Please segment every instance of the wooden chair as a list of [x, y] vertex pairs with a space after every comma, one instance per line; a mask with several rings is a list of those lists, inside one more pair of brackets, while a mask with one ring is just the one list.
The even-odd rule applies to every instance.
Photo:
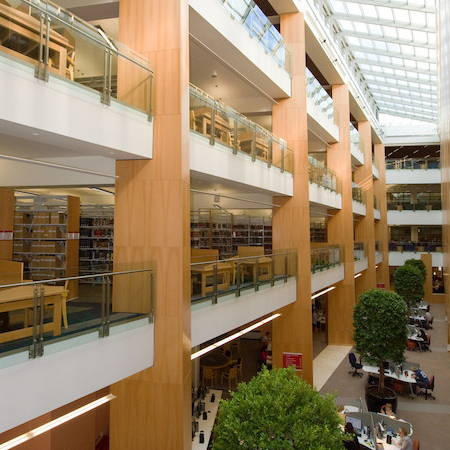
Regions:
[[226, 372], [222, 373], [222, 376], [221, 381], [223, 385], [224, 381], [228, 380], [229, 388], [230, 390], [231, 388], [231, 382], [234, 380], [236, 384], [236, 388], [237, 386], [238, 381], [237, 378], [237, 371], [238, 371], [237, 367], [230, 367], [228, 372]]
[[202, 383], [205, 384], [205, 380], [210, 380], [211, 382], [211, 387], [213, 383], [217, 381], [217, 376], [216, 371], [210, 368], [203, 368], [202, 379]]
[[236, 367], [241, 379], [243, 378], [242, 369], [242, 358], [239, 357], [237, 360], [232, 360], [230, 363], [230, 367]]

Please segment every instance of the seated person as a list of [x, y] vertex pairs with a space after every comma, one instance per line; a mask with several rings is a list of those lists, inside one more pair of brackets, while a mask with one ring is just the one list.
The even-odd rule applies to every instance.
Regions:
[[412, 377], [416, 379], [416, 383], [412, 385], [414, 394], [415, 392], [416, 394], [417, 387], [425, 388], [429, 386], [430, 382], [427, 376], [423, 370], [417, 368], [413, 368], [414, 374], [413, 372]]
[[399, 432], [400, 440], [398, 444], [396, 444], [399, 449], [404, 450], [413, 450], [413, 444], [411, 438], [407, 435], [407, 431], [404, 427], [400, 427]]
[[380, 412], [380, 413], [394, 418], [396, 417], [395, 414], [392, 409], [392, 405], [391, 403], [387, 403], [381, 407]]
[[424, 342], [427, 342], [428, 340], [428, 339], [427, 335], [423, 329], [420, 329], [417, 335], [417, 337], [423, 339]]
[[350, 450], [358, 450], [360, 447], [359, 443], [358, 438], [354, 430], [352, 423], [348, 422], [345, 425], [344, 431], [349, 435], [351, 435], [350, 439], [348, 439], [343, 442], [345, 449]]
[[267, 348], [267, 344], [261, 348], [260, 355], [260, 363], [266, 365], [267, 365], [268, 352]]
[[429, 328], [430, 328], [431, 323], [433, 319], [433, 318], [430, 312], [428, 310], [425, 314], [425, 318], [426, 322], [424, 328], [428, 329]]

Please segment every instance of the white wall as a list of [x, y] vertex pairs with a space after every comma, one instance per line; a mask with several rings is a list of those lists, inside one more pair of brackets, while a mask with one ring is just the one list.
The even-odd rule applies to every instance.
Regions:
[[293, 196], [293, 175], [287, 172], [281, 173], [280, 169], [273, 166], [269, 169], [266, 163], [260, 160], [252, 161], [250, 156], [239, 152], [235, 156], [232, 152], [232, 149], [218, 143], [213, 146], [209, 145], [209, 139], [191, 131], [190, 136], [190, 165], [191, 171], [216, 177], [257, 188], [263, 189], [275, 195], [282, 195]]
[[387, 219], [388, 225], [443, 225], [442, 211], [433, 210], [429, 211], [412, 211], [406, 210], [400, 211], [394, 210], [390, 210], [387, 214]]
[[[389, 266], [402, 266], [406, 260], [411, 259], [420, 259], [420, 254], [426, 254], [426, 252], [394, 252], [390, 251], [389, 254]], [[443, 253], [437, 252], [432, 252], [432, 267], [443, 267]]]
[[152, 158], [153, 150], [153, 123], [147, 120], [147, 115], [113, 100], [110, 107], [101, 103], [99, 93], [67, 80], [50, 76], [49, 81], [44, 82], [34, 77], [34, 68], [0, 55], [0, 133], [11, 135], [58, 147], [66, 153], [71, 150], [89, 155], [100, 155], [119, 159]]
[[352, 159], [352, 164], [356, 166], [359, 166], [364, 165], [364, 155], [363, 153], [357, 145], [351, 142], [350, 146]]
[[321, 139], [329, 144], [339, 142], [339, 127], [335, 124], [333, 120], [329, 119], [327, 115], [317, 106], [311, 98], [307, 96], [308, 129], [309, 129], [317, 136]]
[[[111, 328], [111, 336], [99, 340], [97, 332], [45, 347], [45, 356], [35, 359], [27, 360], [27, 351], [22, 356], [23, 362], [0, 369], [0, 395], [2, 400], [0, 404], [0, 433], [62, 406], [121, 380], [153, 365], [154, 345], [154, 325], [148, 323], [148, 319], [142, 319], [139, 327], [122, 332]], [[137, 323], [119, 325], [123, 330], [138, 325]], [[73, 347], [52, 353], [58, 347], [66, 348], [69, 344]], [[2, 366], [8, 362], [8, 357], [1, 357]], [[15, 356], [16, 361], [21, 357]]]
[[342, 195], [318, 185], [314, 183], [309, 183], [309, 201], [313, 203], [319, 204], [325, 206], [329, 208], [338, 209], [342, 209]]
[[343, 280], [345, 275], [345, 271], [344, 264], [340, 264], [340, 265], [331, 269], [315, 273], [311, 275], [311, 293], [314, 293], [333, 285], [338, 282]]
[[366, 205], [356, 201], [352, 200], [352, 203], [353, 213], [358, 215], [365, 216], [366, 216]]
[[368, 259], [366, 258], [364, 258], [360, 260], [354, 262], [354, 274], [356, 274], [365, 270], [368, 268]]
[[401, 170], [391, 169], [387, 169], [386, 172], [386, 184], [441, 184], [441, 174], [440, 169], [405, 169]]
[[280, 281], [273, 288], [268, 285], [263, 285], [260, 291], [256, 292], [252, 291], [248, 293], [242, 292], [241, 297], [233, 298], [214, 305], [203, 306], [198, 309], [193, 308], [191, 316], [191, 347], [197, 346], [207, 341], [251, 322], [277, 310], [297, 300], [296, 278], [287, 281], [287, 283]]

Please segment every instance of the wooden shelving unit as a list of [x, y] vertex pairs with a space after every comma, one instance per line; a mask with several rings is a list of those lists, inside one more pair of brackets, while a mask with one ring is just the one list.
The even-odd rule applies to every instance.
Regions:
[[272, 221], [270, 217], [255, 217], [247, 215], [235, 215], [227, 213], [217, 212], [213, 210], [191, 212], [191, 248], [215, 249], [219, 249], [219, 258], [224, 259], [236, 255], [238, 246], [263, 246], [266, 251], [270, 252], [272, 249]]
[[[68, 196], [22, 196], [16, 198], [15, 204], [13, 242], [13, 260], [24, 262], [24, 278], [36, 281], [78, 275], [79, 218], [80, 210], [78, 197]], [[78, 283], [73, 282], [69, 287], [71, 297], [77, 296], [78, 290]]]
[[[80, 226], [80, 240], [79, 255], [80, 275], [89, 275], [99, 273], [111, 272], [113, 268], [114, 223], [114, 205], [90, 206], [83, 205], [81, 209]], [[99, 281], [93, 278], [85, 282], [92, 283]]]

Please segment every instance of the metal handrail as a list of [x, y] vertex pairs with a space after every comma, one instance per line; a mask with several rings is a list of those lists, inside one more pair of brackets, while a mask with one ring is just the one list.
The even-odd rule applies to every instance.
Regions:
[[196, 263], [191, 263], [191, 266], [195, 266], [208, 264], [221, 263], [228, 262], [232, 262], [255, 259], [263, 257], [272, 257], [285, 255], [296, 254], [296, 252], [294, 251], [288, 251], [290, 252], [277, 253], [258, 255], [248, 257], [232, 258], [225, 259], [221, 260], [218, 260], [204, 261]]

